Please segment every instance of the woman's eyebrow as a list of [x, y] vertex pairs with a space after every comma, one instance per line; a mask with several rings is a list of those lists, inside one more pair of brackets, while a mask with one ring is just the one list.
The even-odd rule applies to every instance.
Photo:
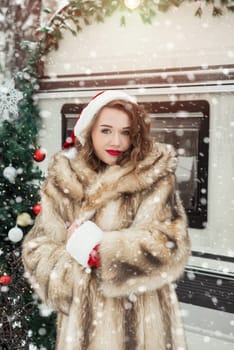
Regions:
[[[113, 128], [113, 126], [106, 124], [101, 124], [100, 127], [106, 127]], [[125, 126], [127, 127], [123, 127], [122, 129], [128, 129], [131, 127], [129, 126]]]
[[100, 127], [107, 127], [112, 128], [112, 126], [110, 125], [105, 124], [101, 124]]

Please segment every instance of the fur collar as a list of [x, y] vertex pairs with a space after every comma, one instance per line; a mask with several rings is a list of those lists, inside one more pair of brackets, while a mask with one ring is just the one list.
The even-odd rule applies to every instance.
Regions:
[[145, 190], [151, 186], [161, 178], [167, 174], [175, 171], [177, 161], [175, 151], [172, 146], [164, 144], [155, 143], [153, 149], [144, 160], [138, 163], [137, 167], [133, 170], [131, 165], [127, 164], [123, 167], [116, 165], [108, 167], [103, 173], [98, 174], [88, 167], [86, 162], [79, 156], [79, 153], [75, 152], [72, 155], [66, 151], [61, 151], [54, 156], [52, 164], [49, 171], [49, 176], [52, 175], [57, 186], [65, 193], [69, 193], [69, 197], [73, 199], [77, 199], [84, 196], [86, 197], [86, 203], [96, 207], [101, 207], [104, 202], [118, 198], [123, 193], [135, 193]]

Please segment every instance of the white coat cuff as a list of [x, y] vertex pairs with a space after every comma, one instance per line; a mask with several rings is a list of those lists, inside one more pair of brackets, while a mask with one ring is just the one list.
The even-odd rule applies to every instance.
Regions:
[[66, 246], [67, 250], [73, 258], [77, 260], [83, 267], [88, 267], [89, 256], [92, 250], [95, 246], [101, 242], [103, 234], [102, 230], [94, 223], [91, 221], [87, 221], [79, 226], [74, 232], [68, 240]]

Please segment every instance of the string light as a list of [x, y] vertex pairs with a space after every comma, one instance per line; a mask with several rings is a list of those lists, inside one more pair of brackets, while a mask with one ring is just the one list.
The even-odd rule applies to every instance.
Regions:
[[140, 0], [124, 0], [125, 5], [127, 8], [132, 10], [137, 8], [140, 4]]

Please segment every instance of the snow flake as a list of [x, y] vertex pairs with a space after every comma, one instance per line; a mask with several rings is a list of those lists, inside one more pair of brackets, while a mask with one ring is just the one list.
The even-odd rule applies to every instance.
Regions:
[[103, 317], [103, 313], [99, 311], [98, 313], [97, 311], [97, 316], [98, 318], [102, 318]]
[[142, 293], [146, 291], [146, 287], [142, 285], [143, 286], [139, 286], [138, 289], [139, 292]]
[[85, 272], [88, 274], [91, 274], [92, 270], [90, 267], [86, 267], [88, 268], [85, 268]]
[[209, 138], [207, 137], [206, 136], [203, 140], [204, 143], [209, 143]]
[[168, 274], [165, 272], [161, 272], [161, 276], [164, 280], [165, 279], [168, 277]]
[[136, 302], [137, 300], [137, 298], [135, 294], [130, 294], [128, 298], [132, 303]]
[[160, 203], [160, 197], [157, 195], [155, 195], [153, 199], [153, 202], [156, 203]]
[[1, 286], [0, 291], [6, 293], [9, 291], [9, 287], [7, 286]]
[[17, 328], [21, 328], [22, 325], [20, 321], [15, 321], [12, 323], [12, 327], [13, 329], [19, 327]]
[[16, 5], [20, 5], [18, 6], [23, 7], [25, 6], [25, 0], [15, 0]]
[[188, 271], [187, 274], [188, 279], [191, 280], [195, 280], [196, 278], [196, 276], [194, 272], [192, 271]]
[[216, 305], [218, 304], [218, 299], [216, 297], [212, 297], [211, 299], [213, 304]]
[[[17, 106], [19, 99], [20, 101], [23, 97], [23, 93], [15, 88], [15, 84], [13, 79], [9, 81], [4, 82], [6, 83], [0, 86], [0, 114], [3, 114], [3, 112], [9, 112], [17, 116], [18, 114], [18, 110]], [[8, 119], [8, 113], [5, 113], [5, 118], [3, 119]]]
[[67, 344], [68, 343], [70, 344], [73, 343], [73, 337], [71, 336], [67, 336], [65, 340]]
[[40, 315], [43, 317], [47, 317], [51, 315], [51, 314], [54, 310], [50, 307], [47, 305], [43, 303], [38, 306]]
[[50, 118], [51, 116], [51, 112], [47, 110], [41, 110], [40, 113], [41, 118], [46, 119]]
[[169, 241], [166, 243], [166, 247], [170, 249], [174, 249], [175, 247], [175, 243], [173, 241]]
[[39, 328], [38, 333], [43, 336], [44, 334], [45, 336], [47, 332], [45, 328], [44, 327], [40, 327], [42, 328]]
[[125, 310], [128, 310], [132, 308], [132, 304], [129, 302], [125, 302], [124, 305]]
[[205, 343], [211, 342], [210, 341], [210, 337], [208, 336], [206, 336], [203, 338]]
[[[183, 155], [185, 154], [185, 149], [183, 148], [178, 148], [177, 153], [178, 151], [178, 154], [182, 156]], [[178, 133], [177, 136], [179, 136]], [[182, 136], [182, 135], [181, 134], [181, 136]]]
[[206, 198], [202, 197], [200, 198], [200, 202], [202, 205], [206, 205], [207, 201]]
[[189, 311], [185, 309], [181, 309], [180, 311], [179, 309], [179, 312], [182, 318], [183, 317], [184, 318], [189, 316]]
[[50, 277], [53, 281], [54, 280], [58, 278], [58, 273], [56, 271], [52, 271], [50, 275]]
[[16, 204], [17, 203], [21, 203], [23, 200], [21, 196], [17, 196], [15, 199]]

